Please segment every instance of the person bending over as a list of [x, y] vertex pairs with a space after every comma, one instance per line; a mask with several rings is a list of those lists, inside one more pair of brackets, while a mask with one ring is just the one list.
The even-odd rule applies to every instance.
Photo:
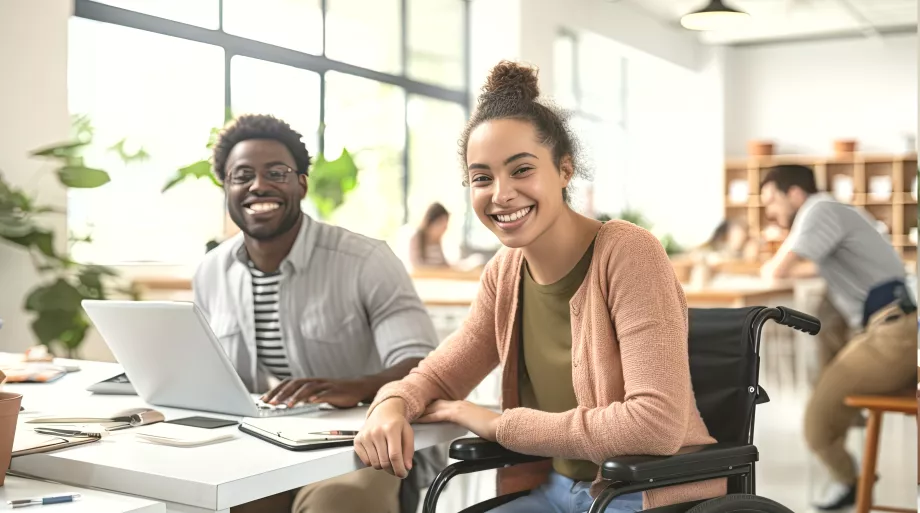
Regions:
[[[383, 384], [401, 378], [437, 345], [435, 329], [413, 286], [404, 267], [385, 243], [316, 221], [301, 212], [301, 202], [307, 193], [310, 156], [299, 134], [286, 123], [271, 116], [246, 115], [224, 128], [213, 150], [214, 173], [223, 184], [230, 218], [242, 231], [207, 254], [193, 278], [194, 300], [206, 317], [247, 388], [271, 404], [321, 402], [340, 407], [353, 407], [362, 402], [370, 402]], [[399, 480], [386, 474], [363, 470], [302, 488], [286, 498], [294, 512], [398, 512]], [[281, 496], [248, 505], [252, 511], [266, 511], [286, 500]]]
[[[412, 422], [454, 422], [513, 451], [553, 458], [551, 463], [504, 469], [498, 493], [508, 493], [511, 478], [541, 485], [530, 494], [493, 510], [497, 512], [585, 512], [600, 486], [599, 464], [609, 457], [631, 454], [672, 455], [684, 446], [714, 443], [696, 407], [691, 384], [688, 353], [688, 312], [683, 290], [660, 242], [646, 230], [624, 221], [599, 222], [576, 213], [568, 204], [571, 179], [585, 172], [578, 159], [578, 147], [565, 119], [539, 98], [536, 70], [504, 60], [492, 70], [475, 112], [462, 135], [461, 148], [464, 172], [476, 216], [505, 246], [486, 266], [477, 297], [461, 328], [405, 378], [382, 387], [354, 444], [358, 456], [368, 465], [402, 477], [411, 466]], [[727, 483], [722, 479], [618, 497], [606, 511], [621, 512], [724, 495]], [[502, 413], [461, 401], [494, 367], [503, 365]]]
[[761, 195], [768, 217], [790, 232], [774, 257], [763, 266], [762, 273], [767, 278], [804, 277], [819, 272], [828, 288], [817, 313], [823, 327], [818, 336], [821, 371], [806, 408], [804, 430], [807, 444], [829, 470], [833, 481], [826, 494], [815, 506], [819, 511], [833, 511], [847, 508], [855, 503], [857, 474], [855, 462], [845, 448], [846, 433], [860, 412], [844, 404], [845, 396], [857, 394], [888, 394], [911, 388], [916, 378], [917, 316], [915, 304], [906, 287], [904, 266], [893, 247], [878, 230], [870, 217], [856, 208], [836, 201], [830, 194], [818, 192], [813, 171], [806, 166], [784, 165], [769, 169], [761, 186]]

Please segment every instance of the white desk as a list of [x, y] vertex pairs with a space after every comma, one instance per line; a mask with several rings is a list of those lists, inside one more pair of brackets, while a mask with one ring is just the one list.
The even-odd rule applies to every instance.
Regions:
[[81, 494], [81, 500], [70, 503], [15, 509], [15, 511], [29, 511], [46, 513], [163, 513], [167, 510], [163, 503], [139, 498], [105, 492], [11, 476], [6, 476], [4, 486], [0, 488], [0, 511], [14, 510], [7, 502], [13, 500], [37, 498], [73, 493]]
[[[238, 437], [231, 441], [194, 448], [179, 448], [136, 442], [130, 429], [117, 432], [100, 442], [53, 452], [14, 458], [10, 467], [16, 472], [66, 483], [150, 498], [166, 503], [167, 510], [184, 512], [225, 511], [234, 506], [364, 468], [351, 447], [302, 452], [288, 451], [245, 434], [235, 426], [220, 429], [235, 433]], [[6, 385], [5, 390], [23, 393], [23, 406], [30, 412], [34, 410], [46, 415], [75, 409], [103, 413], [134, 407], [147, 406], [136, 396], [99, 396], [85, 391], [86, 386], [121, 372], [117, 365], [94, 362], [75, 362], [84, 369], [48, 384]], [[415, 425], [417, 451], [467, 435], [467, 431], [455, 425]], [[364, 408], [311, 414], [340, 419], [344, 429], [361, 427], [364, 417]], [[157, 407], [169, 420], [200, 413], [177, 409]], [[203, 413], [209, 416], [232, 417]]]

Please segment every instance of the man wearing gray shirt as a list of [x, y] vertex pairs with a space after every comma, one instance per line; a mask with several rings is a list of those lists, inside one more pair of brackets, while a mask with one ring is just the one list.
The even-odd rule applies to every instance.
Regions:
[[[301, 135], [273, 116], [241, 116], [223, 131], [214, 147], [213, 164], [215, 174], [224, 185], [229, 215], [242, 232], [209, 252], [197, 271], [193, 283], [195, 303], [201, 309], [248, 389], [270, 403], [292, 405], [303, 402], [322, 402], [345, 408], [371, 401], [383, 384], [403, 377], [437, 345], [435, 329], [402, 263], [385, 243], [310, 219], [300, 209], [306, 193], [310, 157]], [[234, 511], [269, 511], [278, 507], [303, 512], [399, 511], [400, 478], [366, 469], [243, 506]]]
[[812, 273], [815, 266], [827, 285], [826, 298], [818, 312], [822, 327], [819, 337], [822, 369], [805, 412], [805, 438], [810, 448], [828, 468], [835, 482], [828, 488], [828, 496], [815, 506], [820, 512], [847, 508], [855, 503], [857, 472], [854, 461], [844, 448], [847, 430], [859, 412], [845, 405], [844, 399], [847, 395], [896, 393], [912, 386], [916, 379], [917, 317], [915, 304], [906, 289], [904, 265], [893, 248], [865, 215], [854, 207], [840, 203], [827, 194], [817, 192], [813, 170], [803, 166], [783, 165], [769, 169], [761, 187], [761, 198], [768, 217], [790, 232], [782, 246], [762, 270], [764, 276], [770, 278], [800, 277]]

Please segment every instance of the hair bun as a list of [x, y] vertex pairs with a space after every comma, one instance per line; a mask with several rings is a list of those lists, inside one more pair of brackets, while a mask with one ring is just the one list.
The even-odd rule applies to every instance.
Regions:
[[538, 72], [536, 68], [527, 65], [506, 60], [503, 60], [493, 67], [482, 90], [484, 95], [496, 97], [513, 98], [526, 101], [532, 101], [539, 97]]

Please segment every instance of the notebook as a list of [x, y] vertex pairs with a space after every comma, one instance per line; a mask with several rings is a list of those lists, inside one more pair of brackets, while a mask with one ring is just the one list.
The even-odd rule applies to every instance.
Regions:
[[115, 412], [109, 415], [82, 415], [76, 414], [53, 416], [38, 417], [27, 420], [26, 423], [33, 424], [97, 424], [109, 431], [131, 427], [142, 426], [162, 422], [166, 419], [161, 412], [147, 408], [137, 408]]
[[160, 423], [140, 428], [135, 434], [135, 438], [144, 442], [181, 447], [193, 447], [221, 442], [233, 439], [236, 435], [231, 431], [216, 429], [206, 429], [176, 424]]
[[15, 434], [12, 451], [12, 457], [53, 451], [95, 442], [99, 439], [89, 438], [68, 438], [38, 434], [30, 429], [18, 428]]
[[348, 446], [353, 444], [354, 434], [340, 435], [324, 434], [330, 432], [351, 430], [356, 431], [361, 425], [353, 426], [329, 419], [286, 417], [278, 418], [243, 418], [238, 429], [246, 433], [289, 450], [299, 451]]

